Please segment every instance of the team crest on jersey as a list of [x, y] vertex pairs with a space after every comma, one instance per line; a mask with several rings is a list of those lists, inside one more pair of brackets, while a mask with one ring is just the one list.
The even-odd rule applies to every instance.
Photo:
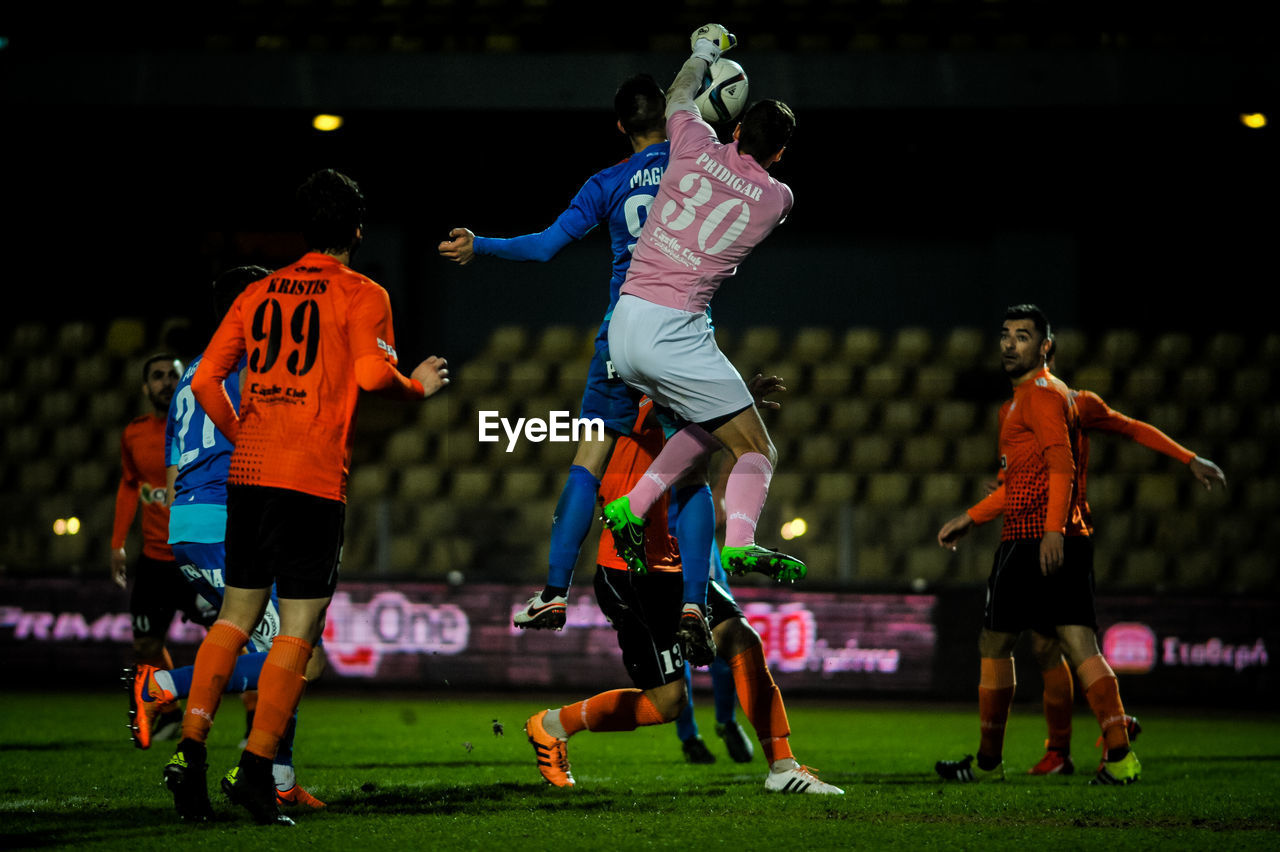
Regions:
[[398, 357], [395, 348], [379, 337], [376, 344], [394, 360]]
[[1036, 386], [1041, 387], [1047, 387], [1048, 385], [1047, 379], [1043, 377], [1039, 377], [1035, 381]]

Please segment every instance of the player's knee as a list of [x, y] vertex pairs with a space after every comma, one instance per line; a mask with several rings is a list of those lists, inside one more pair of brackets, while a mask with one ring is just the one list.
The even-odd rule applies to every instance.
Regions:
[[744, 618], [733, 618], [725, 621], [718, 625], [713, 632], [717, 647], [717, 651], [722, 660], [728, 661], [741, 654], [755, 647], [763, 645], [759, 635]]

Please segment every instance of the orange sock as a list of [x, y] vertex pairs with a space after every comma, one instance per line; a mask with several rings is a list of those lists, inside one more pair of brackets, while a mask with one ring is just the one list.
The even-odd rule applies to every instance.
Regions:
[[306, 683], [304, 673], [313, 649], [311, 644], [298, 637], [276, 635], [259, 676], [258, 687], [259, 696], [253, 724], [245, 750], [270, 760], [275, 757], [279, 744], [296, 710]]
[[198, 650], [182, 728], [182, 738], [205, 743], [216, 712], [240, 651], [249, 635], [228, 621], [218, 620], [210, 629]]
[[739, 701], [760, 742], [767, 763], [771, 764], [777, 760], [794, 757], [789, 745], [789, 723], [780, 691], [774, 681], [765, 661], [763, 646], [756, 644], [729, 660]]
[[1061, 658], [1057, 665], [1042, 672], [1044, 685], [1043, 705], [1048, 731], [1047, 748], [1069, 755], [1072, 729], [1072, 721], [1074, 701], [1073, 681], [1070, 666]]
[[1078, 668], [1077, 673], [1086, 698], [1098, 721], [1103, 735], [1105, 745], [1108, 750], [1128, 747], [1129, 741], [1124, 709], [1120, 697], [1117, 678], [1108, 663], [1100, 653], [1083, 662]]
[[560, 721], [568, 737], [587, 729], [593, 732], [621, 732], [634, 730], [638, 727], [664, 724], [666, 721], [651, 700], [640, 689], [618, 689], [605, 692], [576, 703], [564, 706], [560, 711]]
[[1016, 687], [1013, 659], [1007, 658], [981, 658], [979, 693], [980, 738], [978, 757], [980, 767], [987, 770], [1002, 761], [1003, 743], [1006, 726]]

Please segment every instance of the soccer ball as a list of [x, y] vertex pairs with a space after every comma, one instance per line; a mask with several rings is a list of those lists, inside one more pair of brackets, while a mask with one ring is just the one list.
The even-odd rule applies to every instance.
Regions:
[[720, 58], [709, 66], [701, 86], [695, 96], [695, 102], [704, 120], [711, 124], [729, 121], [739, 116], [747, 102], [749, 85], [747, 77], [741, 65], [731, 60]]

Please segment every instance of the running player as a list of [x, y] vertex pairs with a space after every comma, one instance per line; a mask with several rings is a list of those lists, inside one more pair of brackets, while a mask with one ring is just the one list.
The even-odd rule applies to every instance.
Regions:
[[[183, 368], [180, 360], [170, 353], [152, 355], [142, 364], [143, 391], [153, 410], [132, 420], [123, 430], [121, 441], [122, 474], [117, 488], [109, 565], [114, 583], [126, 589], [128, 572], [125, 542], [141, 505], [142, 552], [134, 563], [130, 606], [135, 664], [167, 669], [174, 667], [164, 639], [178, 610], [191, 620], [207, 623], [177, 565], [168, 542], [169, 512], [166, 496], [164, 441], [166, 416]], [[181, 728], [181, 707], [176, 703], [167, 703], [157, 708], [151, 735], [154, 739], [174, 739]]]
[[1082, 435], [1079, 414], [1069, 389], [1048, 371], [1047, 361], [1052, 345], [1052, 332], [1044, 313], [1033, 305], [1017, 305], [1006, 310], [1000, 340], [1003, 369], [1013, 384], [1014, 395], [999, 425], [999, 449], [1004, 480], [997, 489], [965, 513], [945, 523], [937, 537], [940, 545], [951, 549], [973, 526], [1003, 516], [1002, 540], [993, 563], [979, 644], [981, 658], [979, 692], [981, 737], [976, 760], [970, 755], [959, 761], [938, 761], [934, 769], [943, 779], [964, 782], [1004, 779], [1003, 739], [1015, 686], [1012, 653], [1019, 635], [1027, 630], [1056, 636], [1079, 677], [1100, 726], [1106, 750], [1102, 766], [1091, 784], [1127, 784], [1139, 780], [1142, 767], [1132, 749], [1116, 676], [1100, 652], [1096, 636], [1092, 543], [1080, 504], [1081, 448]]
[[[296, 262], [249, 286], [235, 301], [215, 333], [191, 384], [195, 396], [213, 423], [234, 445], [228, 474], [225, 595], [219, 618], [200, 645], [180, 743], [164, 774], [183, 818], [207, 819], [211, 812], [206, 784], [207, 756], [205, 744], [229, 673], [265, 609], [274, 585], [279, 594], [280, 625], [257, 683], [260, 696], [252, 730], [239, 762], [222, 781], [223, 791], [261, 823], [293, 824], [279, 812], [271, 763], [302, 695], [306, 670], [338, 578], [355, 410], [361, 390], [403, 400], [422, 400], [448, 384], [445, 360], [434, 356], [420, 363], [409, 378], [398, 371], [389, 299], [385, 290], [348, 266], [363, 237], [364, 198], [354, 180], [333, 170], [313, 173], [297, 192], [304, 238], [310, 250]], [[248, 361], [240, 413], [231, 403], [223, 384], [247, 353]]]
[[[608, 340], [615, 367], [627, 383], [678, 415], [689, 424], [670, 439], [634, 489], [604, 506], [604, 518], [620, 554], [635, 571], [645, 572], [644, 517], [664, 493], [722, 445], [736, 458], [726, 488], [727, 521], [722, 560], [729, 574], [758, 571], [780, 580], [796, 580], [806, 573], [801, 561], [755, 545], [755, 530], [777, 459], [776, 452], [742, 377], [717, 347], [706, 314], [713, 294], [755, 247], [788, 215], [794, 201], [790, 188], [769, 176], [767, 169], [782, 156], [796, 122], [790, 109], [778, 101], [762, 101], [748, 108], [729, 145], [721, 144], [711, 126], [702, 120], [693, 98], [711, 63], [737, 42], [721, 25], [708, 24], [692, 34], [693, 53], [680, 70], [667, 94], [667, 134], [671, 142], [671, 160], [637, 244], [613, 317]], [[690, 631], [705, 619], [694, 603], [685, 602], [681, 627]]]
[[[1226, 488], [1226, 477], [1219, 466], [1187, 449], [1153, 426], [1110, 408], [1100, 396], [1091, 391], [1072, 389], [1071, 394], [1078, 411], [1083, 432], [1079, 462], [1080, 504], [1085, 523], [1091, 536], [1093, 531], [1092, 517], [1086, 493], [1090, 433], [1096, 431], [1118, 435], [1181, 462], [1207, 491], [1216, 485]], [[1046, 636], [1032, 630], [1032, 651], [1043, 677], [1043, 707], [1048, 729], [1045, 754], [1027, 773], [1033, 775], [1072, 774], [1075, 768], [1070, 756], [1074, 691], [1071, 667], [1064, 658], [1061, 644], [1055, 635]], [[1135, 739], [1142, 729], [1136, 718], [1129, 716], [1127, 722], [1130, 740]], [[1053, 353], [1049, 357], [1049, 370], [1053, 370]]]
[[[601, 535], [595, 584], [597, 602], [616, 630], [625, 665], [635, 688], [610, 690], [561, 708], [537, 712], [524, 725], [541, 774], [549, 783], [561, 787], [575, 786], [568, 759], [567, 740], [580, 732], [626, 731], [675, 721], [688, 698], [680, 640], [677, 636], [680, 612], [675, 605], [682, 590], [679, 549], [667, 526], [666, 495], [661, 495], [649, 516], [650, 529], [646, 542], [649, 573], [637, 574], [616, 554], [608, 536]], [[841, 789], [818, 779], [813, 771], [795, 761], [789, 742], [790, 731], [781, 694], [767, 667], [761, 642], [728, 592], [713, 581], [707, 596], [718, 655], [730, 665], [743, 709], [756, 732], [770, 770], [764, 784], [768, 791], [799, 793], [843, 794]], [[663, 442], [663, 430], [653, 413], [655, 406], [645, 399], [630, 437], [619, 441], [601, 484], [601, 495], [608, 500], [631, 486], [644, 472]]]
[[[599, 441], [590, 429], [578, 446], [552, 520], [547, 582], [512, 619], [516, 627], [528, 629], [560, 629], [565, 624], [568, 592], [581, 547], [595, 519], [598, 485], [618, 436], [628, 434], [636, 417], [639, 394], [626, 385], [615, 371], [607, 348], [610, 320], [632, 258], [632, 251], [668, 163], [670, 146], [665, 136], [665, 94], [649, 74], [639, 74], [626, 79], [615, 92], [614, 107], [617, 128], [627, 136], [633, 155], [591, 177], [550, 227], [539, 233], [504, 239], [479, 236], [464, 228], [455, 228], [439, 246], [440, 255], [466, 266], [478, 255], [517, 261], [549, 261], [572, 241], [582, 239], [599, 224], [608, 228], [613, 259], [608, 306], [596, 337], [579, 417], [604, 421], [605, 437]], [[711, 524], [715, 516], [709, 489], [696, 481], [677, 494], [683, 525]], [[685, 576], [685, 602], [704, 607], [708, 575], [691, 568]], [[686, 655], [704, 666], [714, 658], [714, 650], [702, 631], [687, 638]]]
[[[201, 600], [215, 613], [221, 608], [225, 584], [226, 489], [232, 445], [210, 420], [190, 388], [203, 356], [190, 363], [175, 393], [167, 419], [166, 436], [167, 477], [170, 506], [169, 541], [180, 569]], [[252, 728], [258, 675], [280, 623], [278, 601], [274, 592], [236, 667], [247, 671], [227, 684], [240, 684], [248, 713], [248, 729]], [[136, 730], [135, 741], [145, 749], [146, 710], [152, 696], [170, 694], [186, 697], [190, 687], [191, 671], [158, 674], [143, 665], [133, 676], [131, 699]], [[304, 804], [316, 809], [325, 805], [298, 784], [292, 760], [296, 713], [274, 758], [273, 773], [279, 802], [284, 805]], [[264, 267], [248, 266], [231, 269], [213, 282], [215, 320], [220, 322], [237, 296], [250, 284], [271, 274]], [[229, 401], [239, 409], [243, 358], [238, 370], [223, 382]], [[318, 644], [305, 673], [309, 683], [323, 673], [325, 658], [322, 646]]]

